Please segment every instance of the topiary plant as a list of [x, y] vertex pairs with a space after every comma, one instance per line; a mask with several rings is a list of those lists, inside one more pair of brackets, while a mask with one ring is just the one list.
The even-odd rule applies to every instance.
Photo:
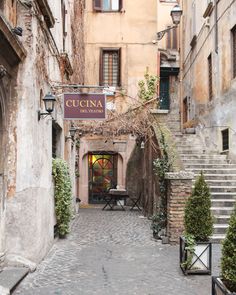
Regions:
[[228, 289], [232, 292], [236, 292], [236, 205], [235, 205], [233, 213], [232, 213], [227, 231], [225, 240], [223, 241], [222, 254], [221, 262], [222, 276], [224, 283]]
[[184, 219], [185, 231], [186, 235], [190, 235], [194, 237], [195, 240], [200, 242], [203, 241], [208, 241], [210, 236], [212, 235], [213, 229], [213, 217], [210, 208], [211, 208], [211, 204], [210, 191], [208, 186], [205, 180], [202, 171], [201, 174], [196, 181], [191, 195], [186, 203]]
[[58, 232], [61, 237], [69, 233], [69, 224], [72, 216], [71, 211], [72, 188], [68, 165], [64, 160], [57, 158], [53, 160], [52, 171], [55, 183], [55, 209], [58, 228]]

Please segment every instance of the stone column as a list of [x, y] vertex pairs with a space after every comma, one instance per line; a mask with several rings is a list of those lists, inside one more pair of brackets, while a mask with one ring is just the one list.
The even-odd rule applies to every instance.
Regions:
[[192, 181], [194, 177], [194, 173], [183, 171], [175, 173], [166, 173], [167, 185], [168, 189], [167, 196], [167, 234], [170, 244], [177, 244], [179, 241], [179, 237], [183, 234], [184, 228], [184, 220], [183, 222], [185, 204], [187, 199], [190, 195], [192, 190]]

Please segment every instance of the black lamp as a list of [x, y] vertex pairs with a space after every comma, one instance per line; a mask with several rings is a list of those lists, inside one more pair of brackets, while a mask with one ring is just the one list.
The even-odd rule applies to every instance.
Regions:
[[54, 96], [50, 93], [48, 93], [43, 99], [45, 107], [46, 112], [44, 112], [44, 113], [39, 110], [38, 113], [38, 120], [40, 120], [41, 116], [44, 116], [44, 118], [52, 113], [54, 109], [56, 99], [55, 96]]
[[69, 136], [67, 136], [65, 137], [65, 141], [69, 140], [67, 139], [72, 139], [74, 142], [75, 133], [76, 135], [77, 128], [73, 126], [71, 126], [69, 130]]
[[[157, 41], [160, 41], [162, 39], [166, 32], [168, 32], [170, 30], [175, 28], [179, 25], [181, 18], [183, 12], [179, 5], [177, 3], [172, 9], [170, 13], [172, 20], [173, 24], [174, 24], [173, 26], [159, 32], [157, 32]], [[155, 39], [153, 42], [154, 43], [156, 43]]]

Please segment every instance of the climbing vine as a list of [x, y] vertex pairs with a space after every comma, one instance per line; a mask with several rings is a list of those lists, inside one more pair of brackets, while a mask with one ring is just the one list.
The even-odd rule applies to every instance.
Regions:
[[152, 223], [151, 227], [153, 231], [153, 233], [155, 237], [159, 237], [160, 230], [161, 231], [162, 231], [166, 229], [167, 225], [167, 186], [165, 178], [165, 174], [170, 171], [171, 167], [171, 163], [169, 159], [168, 152], [168, 146], [165, 139], [164, 133], [160, 130], [160, 139], [159, 143], [160, 143], [161, 156], [153, 161], [154, 169], [156, 175], [158, 176], [160, 192], [160, 202], [156, 209], [154, 210], [156, 211], [152, 218]]
[[52, 168], [52, 173], [54, 178], [55, 184], [55, 209], [59, 235], [63, 236], [69, 233], [69, 225], [72, 215], [71, 210], [72, 188], [71, 182], [68, 165], [64, 160], [57, 158], [53, 159]]

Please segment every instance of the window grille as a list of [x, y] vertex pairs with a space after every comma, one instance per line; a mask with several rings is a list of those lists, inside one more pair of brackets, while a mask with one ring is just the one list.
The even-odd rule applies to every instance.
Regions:
[[105, 50], [107, 49], [102, 49], [101, 63], [101, 67], [100, 72], [101, 73], [100, 82], [101, 85], [106, 85], [113, 86], [115, 87], [120, 86], [120, 49], [113, 49]]

